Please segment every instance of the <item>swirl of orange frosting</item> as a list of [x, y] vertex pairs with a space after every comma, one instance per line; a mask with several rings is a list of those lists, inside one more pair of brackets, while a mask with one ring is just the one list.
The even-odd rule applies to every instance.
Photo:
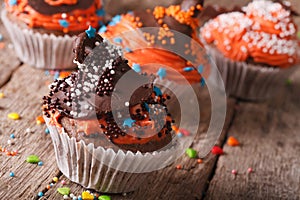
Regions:
[[[98, 16], [97, 11], [101, 8], [101, 4], [99, 0], [94, 1], [89, 8], [83, 9], [77, 8], [69, 12], [63, 13], [58, 12], [54, 14], [44, 14], [35, 9], [29, 5], [28, 0], [18, 0], [17, 3], [12, 5], [9, 0], [5, 0], [7, 10], [21, 21], [27, 24], [31, 28], [44, 28], [45, 30], [56, 31], [60, 31], [64, 33], [77, 32], [82, 31], [86, 29], [90, 26], [97, 27], [99, 26], [99, 21], [102, 20], [103, 16]], [[64, 6], [71, 6], [79, 1], [77, 0], [59, 0], [55, 1], [49, 0], [44, 1], [52, 6], [51, 7], [58, 7], [64, 4]]]
[[253, 58], [254, 62], [266, 64], [277, 67], [285, 68], [297, 63], [299, 59], [297, 53], [299, 47], [296, 34], [297, 28], [290, 16], [290, 11], [284, 9], [282, 5], [278, 3], [274, 3], [270, 1], [254, 1], [242, 9], [246, 13], [238, 12], [234, 12], [222, 14], [205, 24], [201, 31], [201, 35], [206, 43], [213, 43], [224, 56], [236, 61], [245, 61], [249, 58]]

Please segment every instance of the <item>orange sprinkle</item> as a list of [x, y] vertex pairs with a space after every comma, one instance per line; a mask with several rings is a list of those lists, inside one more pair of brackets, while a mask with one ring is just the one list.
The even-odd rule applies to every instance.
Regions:
[[197, 163], [199, 164], [203, 163], [203, 160], [201, 159], [197, 159]]
[[232, 136], [230, 136], [227, 141], [227, 144], [230, 146], [239, 146], [239, 144], [240, 144], [238, 140]]
[[170, 42], [171, 44], [175, 44], [175, 39], [174, 38], [170, 38]]
[[0, 42], [0, 49], [3, 49], [5, 47], [5, 43], [4, 42]]
[[45, 187], [49, 190], [51, 187], [52, 186], [48, 185]]
[[177, 169], [182, 169], [182, 166], [181, 165], [177, 165], [176, 168]]
[[80, 15], [77, 19], [80, 23], [83, 19]]
[[40, 125], [40, 124], [44, 124], [45, 122], [44, 118], [42, 117], [44, 116], [38, 116], [36, 119], [36, 123]]
[[60, 72], [59, 78], [63, 79], [64, 78], [70, 75], [72, 73], [69, 71], [64, 71]]
[[165, 45], [167, 43], [166, 40], [162, 40], [162, 44]]

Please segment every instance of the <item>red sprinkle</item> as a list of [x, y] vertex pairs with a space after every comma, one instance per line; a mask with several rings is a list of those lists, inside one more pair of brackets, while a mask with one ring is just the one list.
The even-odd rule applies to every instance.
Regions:
[[223, 149], [217, 146], [214, 146], [211, 151], [214, 155], [220, 155], [224, 154], [224, 151], [222, 150]]
[[185, 136], [189, 136], [190, 134], [190, 132], [185, 129], [179, 129], [179, 132], [183, 134]]
[[177, 169], [182, 169], [182, 166], [181, 165], [177, 165], [176, 168]]
[[237, 170], [234, 169], [230, 172], [234, 175], [236, 175], [237, 174]]

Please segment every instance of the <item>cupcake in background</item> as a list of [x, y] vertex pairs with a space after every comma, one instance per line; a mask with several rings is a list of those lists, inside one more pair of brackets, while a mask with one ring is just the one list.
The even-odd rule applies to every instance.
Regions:
[[[124, 50], [124, 57], [129, 60], [129, 65], [138, 72], [145, 72], [149, 74], [160, 74], [164, 72], [162, 76], [166, 79], [183, 83], [178, 75], [180, 75], [193, 84], [199, 84], [204, 82], [201, 75], [209, 73], [209, 67], [203, 69], [203, 66], [208, 65], [202, 57], [205, 53], [199, 53], [199, 48], [196, 48], [195, 45], [200, 45], [198, 34], [199, 26], [199, 21], [197, 17], [202, 10], [203, 0], [183, 0], [180, 5], [172, 5], [168, 7], [157, 6], [152, 10], [137, 10], [113, 17], [111, 22], [106, 26], [102, 26], [99, 31], [99, 34], [117, 45], [121, 45]], [[186, 36], [186, 38], [179, 38], [179, 33]], [[195, 67], [193, 63], [200, 63]], [[197, 57], [197, 53], [202, 55]], [[157, 28], [152, 30], [152, 27]], [[166, 68], [162, 66], [167, 66]]]
[[276, 93], [273, 87], [277, 84], [284, 83], [292, 72], [296, 69], [299, 64], [300, 59], [299, 48], [299, 42], [297, 39], [297, 28], [293, 20], [289, 9], [281, 4], [270, 1], [256, 0], [241, 9], [244, 12], [233, 12], [221, 14], [208, 22], [202, 27], [200, 35], [205, 46], [208, 52], [214, 60], [222, 75], [226, 88], [228, 94], [246, 100], [264, 100], [271, 97]]
[[[173, 142], [172, 125], [173, 121], [167, 110], [165, 103], [168, 97], [158, 92], [158, 88], [154, 89], [152, 76], [139, 75], [130, 68], [126, 60], [121, 57], [121, 50], [91, 31], [82, 33], [76, 38], [74, 47], [75, 59], [79, 69], [68, 77], [61, 80], [56, 80], [50, 87], [49, 95], [45, 96], [43, 109], [45, 120], [50, 131], [55, 150], [58, 167], [67, 178], [83, 186], [103, 192], [114, 193], [120, 193], [133, 191], [145, 181], [150, 172], [160, 166], [166, 165], [175, 154], [172, 150]], [[145, 80], [145, 84], [138, 87], [128, 101], [121, 96], [129, 90], [135, 79]], [[121, 88], [117, 86], [121, 78], [128, 73], [132, 75], [130, 80], [125, 84], [121, 84]]]
[[99, 27], [104, 15], [104, 12], [101, 8], [101, 0], [42, 0], [38, 1], [32, 0], [5, 0], [5, 7], [1, 14], [1, 18], [11, 38], [18, 56], [23, 62], [37, 68], [46, 69], [68, 69], [76, 67], [73, 63], [72, 46], [75, 35], [85, 30], [90, 26], [95, 28]]

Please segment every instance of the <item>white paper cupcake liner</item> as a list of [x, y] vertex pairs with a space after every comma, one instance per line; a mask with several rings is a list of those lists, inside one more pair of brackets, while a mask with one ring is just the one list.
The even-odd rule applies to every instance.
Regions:
[[69, 35], [61, 36], [56, 36], [53, 34], [41, 34], [32, 30], [28, 29], [24, 29], [20, 28], [17, 24], [12, 22], [8, 19], [6, 10], [3, 10], [1, 14], [1, 18], [9, 34], [15, 50], [17, 55], [21, 61], [34, 67], [42, 69], [57, 70], [71, 69], [76, 67], [73, 63], [73, 54], [72, 50], [74, 37], [70, 37]]
[[290, 67], [286, 69], [267, 67], [259, 65], [251, 64], [244, 62], [236, 62], [229, 59], [225, 57], [214, 47], [210, 45], [206, 45], [205, 47], [208, 53], [211, 57], [217, 66], [223, 79], [226, 89], [227, 95], [239, 98], [244, 100], [259, 101], [268, 99], [273, 97], [276, 93], [276, 87], [286, 83], [286, 82], [289, 77], [297, 68], [296, 66]]
[[95, 147], [93, 143], [87, 144], [83, 140], [77, 142], [75, 138], [71, 137], [65, 132], [63, 128], [58, 128], [49, 124], [49, 119], [45, 118], [54, 146], [57, 163], [58, 167], [63, 174], [72, 181], [77, 183], [86, 188], [93, 189], [101, 192], [112, 193], [120, 193], [134, 191], [143, 183], [153, 170], [163, 167], [169, 164], [178, 149], [174, 146], [169, 149], [162, 151], [143, 154], [139, 152], [135, 153], [128, 151], [124, 153], [122, 150], [115, 151], [110, 148], [106, 149], [102, 147]]

